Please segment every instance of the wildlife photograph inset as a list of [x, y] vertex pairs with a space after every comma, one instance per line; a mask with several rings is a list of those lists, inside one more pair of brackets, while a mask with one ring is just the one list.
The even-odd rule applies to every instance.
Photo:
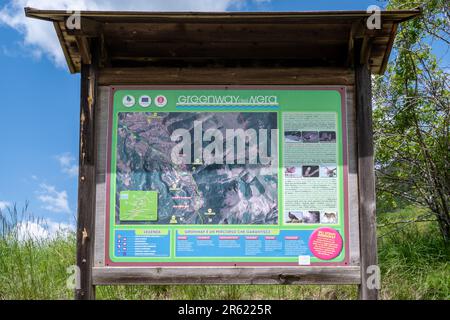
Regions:
[[284, 218], [284, 222], [289, 224], [290, 223], [302, 223], [303, 221], [303, 212], [301, 211], [287, 211]]
[[338, 222], [338, 217], [337, 212], [329, 211], [324, 211], [320, 213], [320, 223], [323, 224], [337, 224]]
[[315, 165], [304, 165], [302, 168], [302, 173], [303, 177], [308, 178], [315, 178], [320, 176], [320, 167]]
[[285, 131], [284, 135], [285, 137], [285, 142], [291, 143], [294, 142], [302, 142], [302, 132], [298, 131]]
[[295, 178], [293, 177], [298, 178], [302, 177], [302, 167], [287, 167], [283, 170], [285, 170], [285, 176], [288, 177]]
[[319, 134], [319, 138], [320, 142], [324, 142], [335, 143], [336, 141], [336, 132], [332, 131], [321, 131]]
[[319, 133], [315, 131], [306, 131], [302, 132], [302, 141], [305, 143], [315, 143], [319, 142]]
[[334, 164], [329, 165], [325, 164], [320, 166], [320, 177], [334, 178], [337, 177], [337, 166]]

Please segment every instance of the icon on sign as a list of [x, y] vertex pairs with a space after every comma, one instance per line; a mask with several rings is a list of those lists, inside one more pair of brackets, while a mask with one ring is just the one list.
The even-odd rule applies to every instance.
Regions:
[[126, 107], [133, 107], [135, 104], [135, 99], [134, 97], [130, 95], [126, 95], [123, 99], [123, 105]]
[[150, 106], [151, 105], [151, 101], [152, 101], [150, 97], [145, 95], [146, 96], [141, 96], [139, 99], [139, 104], [140, 106], [145, 108]]
[[164, 96], [160, 95], [155, 98], [155, 105], [158, 107], [163, 107], [167, 105], [167, 98]]

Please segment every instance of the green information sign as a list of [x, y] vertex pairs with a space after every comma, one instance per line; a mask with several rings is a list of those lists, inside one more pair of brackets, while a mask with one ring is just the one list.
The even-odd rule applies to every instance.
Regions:
[[107, 265], [298, 265], [344, 265], [348, 263], [348, 239], [347, 158], [345, 88], [330, 87], [196, 87], [188, 88], [167, 87], [114, 88], [110, 111], [107, 187], [107, 240], [109, 244], [106, 254]]

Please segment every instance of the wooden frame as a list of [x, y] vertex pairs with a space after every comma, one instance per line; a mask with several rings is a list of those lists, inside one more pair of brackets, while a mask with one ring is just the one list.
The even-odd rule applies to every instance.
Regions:
[[[331, 80], [330, 75], [337, 74], [340, 82], [346, 84], [347, 94], [347, 133], [349, 145], [349, 198], [350, 202], [349, 215], [350, 259], [349, 266], [341, 267], [278, 267], [274, 268], [260, 267], [170, 267], [107, 267], [104, 260], [105, 244], [105, 200], [106, 142], [107, 123], [111, 94], [109, 85], [117, 83], [115, 78], [106, 78], [104, 73], [109, 74], [108, 69], [100, 69], [99, 79], [103, 77], [102, 84], [99, 88], [99, 99], [96, 122], [98, 146], [98, 157], [96, 173], [97, 183], [95, 261], [93, 271], [93, 281], [94, 285], [115, 284], [221, 284], [229, 283], [244, 284], [338, 284], [361, 284], [361, 276], [359, 262], [359, 230], [357, 196], [358, 192], [357, 177], [357, 162], [355, 132], [354, 73], [350, 70], [310, 68], [290, 70], [278, 69], [261, 70], [255, 69], [255, 75], [249, 69], [192, 69], [167, 69], [158, 73], [146, 73], [138, 69], [134, 73], [135, 79], [142, 79], [142, 73], [145, 73], [145, 83], [163, 82], [169, 85], [182, 85], [186, 86], [198, 84], [198, 72], [202, 74], [204, 83], [209, 83], [217, 77], [217, 73], [221, 71], [220, 84], [226, 85], [234, 81], [240, 82], [244, 77], [251, 78], [251, 85], [262, 86], [278, 81], [281, 72], [285, 74], [288, 84], [297, 86], [296, 79], [292, 74], [304, 74], [301, 78], [303, 83], [315, 82], [325, 84], [332, 83], [337, 80]], [[173, 76], [179, 73], [191, 74], [190, 78]], [[259, 72], [264, 72], [265, 77], [258, 77]], [[133, 78], [133, 74], [130, 70], [129, 78]], [[161, 78], [163, 74], [167, 75]]]
[[[361, 209], [358, 205], [361, 194], [360, 186], [362, 182], [358, 173], [363, 168], [357, 155], [363, 151], [357, 142], [357, 109], [361, 103], [367, 103], [367, 98], [355, 101], [355, 89], [360, 87], [358, 83], [360, 74], [353, 72], [349, 69], [337, 68], [270, 68], [241, 69], [233, 68], [211, 69], [193, 68], [179, 69], [163, 68], [156, 71], [145, 69], [121, 70], [99, 69], [96, 75], [98, 90], [95, 118], [95, 139], [97, 143], [95, 173], [96, 189], [95, 240], [93, 245], [94, 255], [92, 274], [87, 270], [81, 270], [85, 274], [84, 291], [88, 294], [76, 298], [94, 298], [94, 285], [119, 284], [233, 284], [356, 284], [360, 285], [361, 298], [366, 299], [371, 297], [361, 284], [366, 280], [360, 264], [368, 252], [373, 250], [359, 250], [360, 232], [367, 232], [373, 225], [359, 229], [358, 225], [366, 222], [369, 215], [362, 217], [358, 214]], [[109, 85], [120, 83], [133, 84], [144, 83], [178, 85], [215, 84], [246, 84], [257, 85], [278, 84], [293, 85], [304, 84], [345, 85], [347, 89], [347, 113], [349, 145], [349, 180], [350, 213], [350, 247], [350, 267], [329, 267], [275, 268], [253, 267], [217, 268], [153, 268], [105, 267], [103, 259], [104, 247], [104, 201], [101, 197], [104, 192], [105, 171], [106, 159], [105, 155], [108, 108], [110, 96]], [[368, 94], [363, 91], [357, 99]], [[359, 116], [358, 121], [368, 121]], [[369, 72], [367, 68], [366, 78]]]

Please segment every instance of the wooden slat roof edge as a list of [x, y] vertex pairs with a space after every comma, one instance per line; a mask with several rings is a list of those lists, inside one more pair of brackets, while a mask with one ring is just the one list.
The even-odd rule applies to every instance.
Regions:
[[[155, 12], [133, 11], [78, 11], [84, 17], [89, 18], [131, 18], [129, 17], [143, 18], [192, 19], [224, 18], [229, 19], [263, 19], [272, 17], [281, 19], [286, 18], [329, 18], [334, 17], [343, 18], [347, 17], [364, 18], [369, 17], [371, 14], [364, 11], [341, 11], [309, 11], [287, 12]], [[60, 21], [63, 18], [70, 16], [75, 11], [55, 10], [42, 10], [34, 8], [25, 7], [25, 15], [28, 17], [53, 21], [56, 20]], [[420, 15], [422, 11], [418, 8], [413, 10], [396, 10], [382, 11], [382, 17], [394, 19], [399, 22], [410, 19]]]

